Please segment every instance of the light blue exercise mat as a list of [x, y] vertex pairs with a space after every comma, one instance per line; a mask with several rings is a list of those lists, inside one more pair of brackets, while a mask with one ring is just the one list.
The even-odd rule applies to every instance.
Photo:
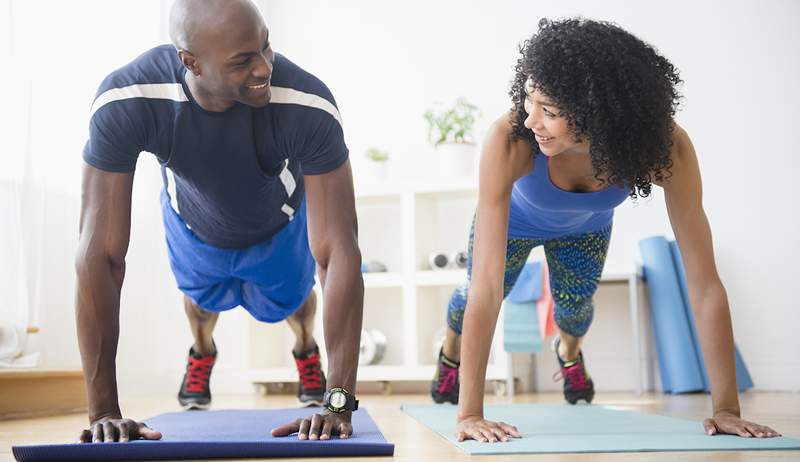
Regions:
[[454, 435], [457, 406], [448, 405], [403, 405], [403, 410], [462, 450], [472, 455], [487, 454], [558, 453], [682, 451], [738, 450], [800, 450], [800, 440], [784, 437], [766, 439], [744, 438], [728, 435], [707, 436], [703, 430], [701, 422], [697, 422], [638, 412], [593, 405], [541, 404], [487, 405], [485, 413], [487, 419], [509, 423], [516, 426], [524, 437], [501, 443], [482, 443], [470, 440], [458, 443]]

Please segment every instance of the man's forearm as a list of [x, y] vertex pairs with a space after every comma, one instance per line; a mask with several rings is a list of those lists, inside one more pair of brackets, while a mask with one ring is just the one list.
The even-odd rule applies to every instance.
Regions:
[[324, 323], [325, 339], [328, 362], [327, 382], [329, 387], [343, 387], [354, 393], [357, 375], [363, 308], [363, 280], [360, 270], [360, 255], [356, 245], [352, 248], [342, 248], [332, 253], [325, 268], [320, 267], [320, 277], [323, 287]]
[[83, 369], [87, 387], [90, 423], [105, 416], [120, 416], [120, 411], [118, 401], [115, 362], [119, 333], [119, 303], [124, 265], [114, 265], [105, 257], [84, 260], [77, 268], [76, 324]]
[[698, 307], [695, 311], [696, 322], [711, 390], [714, 413], [727, 412], [740, 415], [735, 369], [734, 347], [731, 318], [724, 289], [712, 290], [693, 301], [693, 306]]

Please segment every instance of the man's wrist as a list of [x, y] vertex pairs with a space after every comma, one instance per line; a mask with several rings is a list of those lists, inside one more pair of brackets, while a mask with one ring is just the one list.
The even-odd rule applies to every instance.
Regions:
[[107, 404], [90, 405], [88, 415], [90, 423], [93, 423], [104, 418], [121, 418], [122, 413], [118, 403], [105, 403]]
[[737, 418], [741, 418], [741, 413], [739, 409], [733, 408], [735, 409], [722, 409], [714, 410], [713, 415], [715, 417], [728, 416], [732, 416]]

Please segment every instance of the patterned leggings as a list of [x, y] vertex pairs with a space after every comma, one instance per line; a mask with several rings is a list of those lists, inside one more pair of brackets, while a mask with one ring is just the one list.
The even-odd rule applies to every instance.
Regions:
[[[554, 319], [561, 331], [576, 337], [584, 336], [592, 321], [594, 309], [592, 299], [597, 287], [607, 252], [612, 227], [610, 224], [601, 230], [588, 233], [549, 239], [517, 238], [508, 238], [504, 280], [504, 298], [510, 292], [521, 272], [533, 248], [543, 244], [550, 274], [550, 286], [555, 305], [554, 312]], [[474, 230], [474, 221], [470, 231], [468, 247], [468, 280], [455, 289], [448, 306], [447, 320], [449, 328], [461, 335], [464, 314], [467, 303], [467, 295], [472, 273]]]

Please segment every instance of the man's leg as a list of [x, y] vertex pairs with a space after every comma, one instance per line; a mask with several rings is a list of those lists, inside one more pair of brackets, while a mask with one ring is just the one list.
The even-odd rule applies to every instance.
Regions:
[[289, 316], [286, 320], [295, 336], [295, 345], [292, 351], [298, 355], [317, 346], [313, 336], [313, 330], [316, 311], [316, 296], [314, 291], [312, 290], [299, 309]]
[[216, 354], [216, 348], [214, 344], [212, 334], [219, 316], [219, 312], [214, 312], [203, 310], [188, 297], [184, 295], [184, 309], [189, 322], [194, 342], [193, 351], [201, 356], [208, 356]]
[[295, 335], [295, 344], [292, 352], [296, 363], [300, 380], [297, 396], [300, 403], [304, 405], [321, 405], [326, 387], [326, 380], [321, 367], [319, 348], [313, 336], [314, 321], [316, 312], [316, 297], [313, 289], [304, 302], [293, 314], [285, 319]]
[[210, 375], [216, 359], [217, 351], [212, 335], [220, 313], [204, 310], [188, 297], [184, 295], [184, 309], [189, 321], [194, 343], [189, 352], [186, 370], [178, 395], [179, 404], [186, 409], [207, 409], [211, 404]]

